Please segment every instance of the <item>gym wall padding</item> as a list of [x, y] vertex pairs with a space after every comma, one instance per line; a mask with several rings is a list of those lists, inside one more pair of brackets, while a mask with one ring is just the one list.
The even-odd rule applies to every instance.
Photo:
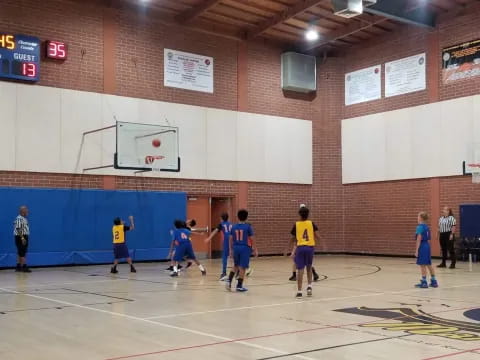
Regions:
[[128, 216], [133, 215], [135, 219], [135, 230], [127, 233], [127, 244], [134, 261], [167, 259], [170, 242], [170, 232], [174, 219], [186, 219], [186, 194], [181, 192], [110, 191], [69, 189], [0, 188], [0, 267], [14, 266], [16, 262], [16, 251], [13, 234], [13, 222], [18, 213], [19, 205], [27, 205], [30, 211], [29, 220], [31, 231], [28, 258], [28, 263], [33, 266], [110, 263], [113, 259], [112, 250], [112, 231], [113, 219], [118, 216], [128, 223]]

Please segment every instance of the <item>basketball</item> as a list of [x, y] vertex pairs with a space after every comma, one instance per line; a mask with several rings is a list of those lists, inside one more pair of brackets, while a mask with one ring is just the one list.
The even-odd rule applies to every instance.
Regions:
[[161, 141], [159, 139], [155, 139], [153, 140], [152, 141], [152, 146], [157, 148], [161, 146]]

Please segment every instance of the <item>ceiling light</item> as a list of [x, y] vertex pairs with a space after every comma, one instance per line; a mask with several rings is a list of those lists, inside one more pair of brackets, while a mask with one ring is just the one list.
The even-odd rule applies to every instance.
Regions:
[[319, 39], [319, 33], [315, 30], [311, 29], [307, 31], [306, 30], [305, 36], [306, 40], [310, 41], [314, 41]]

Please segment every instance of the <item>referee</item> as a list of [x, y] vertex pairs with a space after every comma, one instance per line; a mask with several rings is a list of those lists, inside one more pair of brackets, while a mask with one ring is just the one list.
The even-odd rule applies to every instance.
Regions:
[[30, 273], [31, 271], [28, 267], [25, 259], [28, 248], [28, 243], [30, 231], [28, 222], [27, 218], [28, 214], [28, 208], [25, 206], [21, 206], [19, 209], [19, 214], [16, 218], [14, 222], [14, 232], [15, 242], [17, 249], [18, 258], [17, 259], [16, 272], [21, 272]]
[[456, 220], [453, 214], [452, 209], [447, 206], [443, 208], [443, 214], [439, 220], [439, 236], [440, 244], [442, 252], [442, 263], [436, 267], [442, 268], [446, 268], [446, 261], [448, 257], [448, 253], [450, 253], [451, 262], [450, 269], [454, 269], [456, 264], [455, 243]]

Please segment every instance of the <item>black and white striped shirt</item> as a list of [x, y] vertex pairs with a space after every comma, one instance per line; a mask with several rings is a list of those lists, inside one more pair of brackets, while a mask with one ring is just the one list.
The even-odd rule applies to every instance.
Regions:
[[456, 226], [456, 221], [455, 217], [451, 216], [441, 216], [439, 220], [439, 229], [440, 233], [444, 233], [451, 232], [453, 226]]
[[29, 235], [29, 226], [28, 221], [25, 216], [19, 215], [15, 218], [14, 225], [14, 235], [16, 236]]

